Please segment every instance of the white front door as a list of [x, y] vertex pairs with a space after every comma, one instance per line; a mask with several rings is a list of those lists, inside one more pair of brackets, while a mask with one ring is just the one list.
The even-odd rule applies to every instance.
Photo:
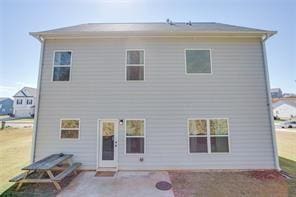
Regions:
[[118, 139], [118, 120], [111, 120], [107, 119], [105, 120], [100, 120], [99, 123], [100, 142], [99, 143], [99, 167], [117, 167], [118, 157], [118, 147], [117, 143]]

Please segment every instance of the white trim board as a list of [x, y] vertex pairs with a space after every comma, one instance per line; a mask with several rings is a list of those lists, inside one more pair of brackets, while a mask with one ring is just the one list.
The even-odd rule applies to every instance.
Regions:
[[274, 124], [273, 113], [270, 89], [269, 73], [268, 68], [268, 64], [266, 55], [265, 42], [263, 42], [266, 40], [261, 41], [261, 44], [263, 56], [263, 61], [265, 80], [266, 88], [267, 104], [269, 116], [270, 125], [271, 129], [271, 134], [273, 146], [274, 160], [275, 164], [275, 168], [279, 171], [281, 170], [279, 163], [278, 152], [276, 139], [275, 128]]
[[37, 92], [35, 103], [35, 111], [33, 128], [32, 141], [31, 158], [31, 162], [34, 162], [35, 160], [36, 147], [37, 135], [38, 123], [39, 109], [40, 105], [39, 104], [40, 100], [41, 84], [42, 74], [43, 68], [44, 50], [45, 46], [45, 42], [43, 39], [39, 39], [40, 43], [41, 41], [41, 46], [39, 64], [38, 78], [37, 85], [37, 89], [36, 94]]

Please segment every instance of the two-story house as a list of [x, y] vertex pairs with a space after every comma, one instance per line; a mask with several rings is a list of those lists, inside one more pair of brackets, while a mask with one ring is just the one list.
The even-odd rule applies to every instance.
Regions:
[[26, 87], [24, 87], [13, 96], [14, 98], [14, 106], [13, 104], [14, 113], [15, 117], [33, 117], [35, 113], [35, 106], [36, 92], [36, 88]]
[[86, 24], [40, 32], [30, 33], [42, 43], [38, 86], [39, 92], [37, 108], [36, 126], [34, 134], [33, 160], [38, 160], [50, 154], [62, 152], [75, 154], [73, 159], [83, 163], [82, 169], [98, 170], [108, 168], [116, 170], [194, 169], [278, 169], [278, 161], [270, 100], [267, 64], [265, 50], [265, 41], [276, 32], [215, 23], [125, 23], [121, 24]]

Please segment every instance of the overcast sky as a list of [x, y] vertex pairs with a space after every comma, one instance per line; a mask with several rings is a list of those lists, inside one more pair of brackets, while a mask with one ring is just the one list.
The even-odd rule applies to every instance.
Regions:
[[267, 42], [267, 54], [271, 83], [271, 87], [280, 87], [285, 92], [292, 92], [296, 93], [296, 1], [290, 0], [283, 0], [279, 1], [275, 0], [245, 0], [174, 0], [170, 1], [166, 0], [103, 0], [99, 1], [91, 0], [27, 0], [0, 0], [0, 97], [10, 97], [22, 87], [27, 86], [36, 87], [39, 62], [40, 43], [28, 34], [28, 32], [45, 30], [84, 23], [105, 22], [164, 22], [168, 18], [174, 21], [217, 22], [278, 31], [278, 34], [271, 38]]

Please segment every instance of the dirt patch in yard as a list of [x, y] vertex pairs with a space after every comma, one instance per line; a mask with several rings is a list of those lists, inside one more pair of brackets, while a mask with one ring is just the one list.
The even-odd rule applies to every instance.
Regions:
[[287, 184], [282, 176], [278, 172], [272, 171], [261, 171], [239, 172], [203, 172], [181, 171], [170, 171], [169, 174], [172, 182], [173, 188], [174, 193], [176, 197], [204, 197], [227, 197], [248, 196], [252, 197], [257, 196], [264, 196], [268, 197], [271, 196], [284, 197], [288, 196], [288, 189]]

